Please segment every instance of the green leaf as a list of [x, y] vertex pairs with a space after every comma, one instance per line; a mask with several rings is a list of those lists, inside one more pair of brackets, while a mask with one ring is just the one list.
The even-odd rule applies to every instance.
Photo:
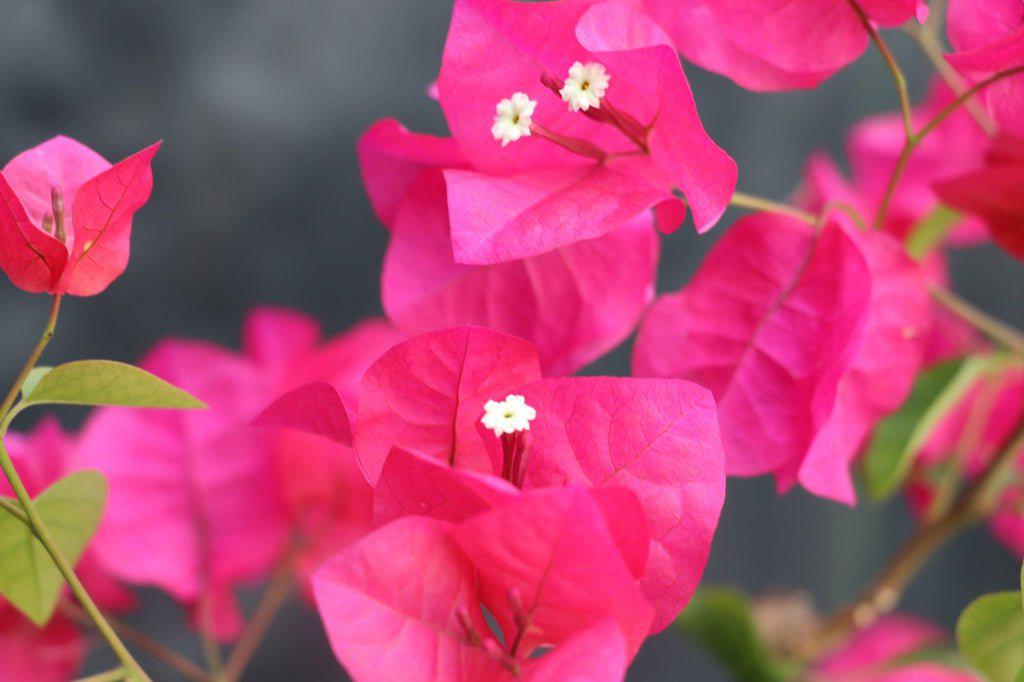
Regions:
[[931, 252], [945, 237], [960, 219], [960, 214], [946, 207], [940, 206], [915, 225], [908, 234], [905, 243], [906, 250], [910, 256], [916, 260], [920, 260]]
[[[43, 546], [20, 520], [0, 508], [0, 594], [39, 627], [48, 622], [56, 606], [63, 583], [63, 578]], [[36, 509], [57, 545], [72, 565], [77, 562], [100, 523], [107, 493], [107, 481], [99, 471], [84, 470], [72, 474], [58, 481], [38, 496], [34, 502]]]
[[911, 468], [914, 458], [936, 426], [957, 404], [978, 378], [992, 366], [993, 358], [976, 356], [940, 364], [919, 376], [910, 395], [899, 410], [881, 422], [875, 431], [863, 460], [862, 468], [868, 493], [876, 500], [885, 499], [900, 489]]
[[751, 606], [748, 598], [736, 589], [723, 587], [700, 588], [676, 622], [678, 628], [698, 640], [740, 682], [780, 682], [787, 678], [782, 666], [773, 659], [768, 649], [756, 631], [750, 612]]
[[44, 404], [111, 405], [146, 408], [195, 409], [205, 408], [205, 404], [178, 388], [139, 368], [118, 362], [99, 360], [88, 360], [68, 363], [51, 369], [40, 377], [24, 401], [25, 406]]
[[52, 367], [35, 367], [30, 372], [23, 383], [21, 391], [23, 399], [27, 399], [35, 389], [44, 376], [51, 371]]
[[960, 616], [956, 628], [957, 642], [964, 656], [972, 666], [994, 682], [1015, 682], [1019, 672], [1024, 665], [1024, 617], [1019, 592], [1013, 591], [985, 595], [971, 603]]

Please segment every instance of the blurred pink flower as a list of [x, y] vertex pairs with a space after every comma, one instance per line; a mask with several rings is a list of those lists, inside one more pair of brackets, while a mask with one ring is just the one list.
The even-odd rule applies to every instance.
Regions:
[[162, 143], [156, 143], [112, 166], [94, 151], [67, 137], [56, 137], [15, 157], [0, 171], [0, 267], [16, 286], [30, 292], [89, 296], [101, 293], [126, 269], [129, 256], [132, 217], [149, 199], [153, 183], [151, 163]]
[[[645, 0], [646, 7], [668, 33], [685, 58], [703, 67], [729, 77], [741, 86], [754, 91], [775, 91], [815, 87], [860, 56], [869, 45], [869, 36], [857, 14], [846, 0]], [[858, 4], [873, 23], [892, 28], [912, 18], [927, 16], [924, 0], [860, 0]]]
[[1024, 142], [1005, 134], [994, 140], [986, 158], [986, 166], [956, 177], [937, 181], [933, 186], [945, 204], [982, 220], [988, 228], [994, 241], [1018, 260], [1024, 261], [1024, 159]]
[[[1024, 14], [1018, 0], [950, 0], [947, 27], [950, 42], [956, 52], [947, 56], [948, 62], [971, 81], [980, 81], [1002, 70], [1024, 66]], [[981, 95], [992, 117], [1006, 132], [1024, 137], [1024, 73], [1003, 79], [987, 87]]]
[[937, 663], [923, 662], [907, 662], [902, 659], [945, 642], [948, 638], [942, 630], [923, 620], [900, 614], [896, 614], [884, 618], [867, 628], [855, 634], [838, 650], [812, 666], [809, 682], [919, 682], [978, 682], [978, 677], [961, 669], [949, 668]]
[[87, 654], [87, 640], [69, 620], [58, 614], [53, 617], [46, 626], [40, 629], [0, 599], [0, 661], [3, 661], [2, 678], [5, 682], [65, 682], [75, 677]]

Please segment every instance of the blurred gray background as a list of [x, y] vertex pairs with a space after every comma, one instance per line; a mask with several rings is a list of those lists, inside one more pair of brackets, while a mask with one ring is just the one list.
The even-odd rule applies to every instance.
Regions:
[[[349, 0], [107, 1], [4, 0], [0, 10], [0, 163], [57, 133], [71, 134], [115, 161], [161, 137], [167, 142], [157, 159], [155, 195], [136, 221], [130, 270], [101, 298], [68, 300], [48, 361], [95, 357], [134, 361], [156, 340], [169, 335], [199, 337], [235, 346], [243, 313], [254, 304], [290, 305], [317, 315], [331, 334], [380, 311], [378, 274], [387, 234], [377, 223], [362, 190], [354, 149], [357, 138], [376, 118], [394, 116], [414, 130], [443, 133], [443, 117], [424, 92], [438, 71], [451, 3], [446, 0]], [[771, 480], [730, 480], [726, 507], [706, 575], [706, 583], [737, 583], [753, 593], [794, 586], [808, 589], [821, 606], [832, 607], [852, 597], [912, 528], [901, 502], [852, 510], [796, 492], [777, 499]], [[807, 154], [819, 147], [841, 155], [844, 131], [863, 116], [896, 107], [895, 96], [881, 61], [872, 53], [816, 91], [757, 97], [693, 66], [687, 68], [704, 122], [714, 138], [739, 161], [741, 190], [781, 199], [794, 188]], [[951, 628], [961, 607], [981, 592], [1014, 587], [1020, 564], [978, 528], [942, 551], [906, 595], [906, 608]], [[296, 604], [281, 615], [246, 680], [343, 680], [313, 611]], [[991, 247], [958, 252], [952, 262], [956, 286], [968, 299], [1019, 326], [1024, 320], [1024, 269]], [[46, 300], [23, 294], [4, 281], [0, 283], [0, 376], [6, 385], [37, 336], [46, 314]], [[670, 632], [648, 642], [630, 673], [634, 680], [725, 679], [704, 653]], [[721, 229], [701, 238], [687, 228], [664, 240], [660, 285], [662, 292], [686, 283]], [[198, 646], [168, 598], [147, 593], [145, 610], [128, 620], [198, 659]], [[891, 40], [910, 75], [915, 97], [923, 95], [929, 71], [908, 41], [896, 33]], [[614, 374], [628, 373], [628, 348], [621, 348], [594, 370]], [[97, 641], [87, 673], [110, 667], [111, 660]], [[159, 680], [174, 677], [154, 665]]]

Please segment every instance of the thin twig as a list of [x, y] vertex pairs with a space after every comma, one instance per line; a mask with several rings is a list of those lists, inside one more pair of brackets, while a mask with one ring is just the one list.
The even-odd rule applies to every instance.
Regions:
[[848, 0], [849, 4], [856, 13], [862, 24], [884, 60], [891, 74], [897, 90], [906, 137], [909, 140], [913, 135], [912, 111], [908, 87], [906, 78], [894, 55], [867, 15], [855, 0]]
[[817, 217], [813, 214], [793, 206], [736, 191], [730, 201], [731, 206], [752, 210], [783, 214], [813, 225], [818, 223]]
[[[164, 645], [129, 625], [114, 618], [108, 618], [110, 624], [121, 637], [149, 655], [193, 682], [209, 682], [209, 677], [206, 672], [188, 658]], [[64, 599], [60, 604], [59, 609], [62, 614], [80, 624], [87, 626], [94, 626], [90, 618], [80, 607]]]
[[277, 614], [287, 601], [292, 591], [293, 579], [290, 562], [286, 562], [271, 580], [240, 639], [232, 652], [224, 669], [223, 678], [224, 682], [235, 682], [240, 679], [250, 661], [269, 630]]
[[14, 516], [30, 530], [35, 535], [32, 525], [22, 509], [14, 500], [6, 497], [0, 497], [0, 508]]
[[802, 653], [806, 659], [811, 660], [832, 648], [852, 632], [868, 626], [897, 606], [906, 587], [935, 552], [961, 530], [981, 520], [993, 511], [1005, 482], [1005, 472], [1013, 465], [1016, 454], [1024, 447], [1024, 425], [988, 465], [981, 476], [965, 489], [956, 502], [947, 512], [932, 522], [925, 522], [901, 548], [858, 599], [833, 615], [807, 644]]
[[1024, 355], [1024, 335], [1008, 325], [982, 311], [949, 290], [934, 285], [930, 290], [932, 296], [935, 300], [954, 313], [991, 338], [1015, 353]]
[[952, 114], [975, 94], [1000, 80], [1017, 74], [1024, 73], [1024, 66], [1001, 71], [979, 82], [964, 92], [942, 110], [933, 118], [916, 134], [912, 134], [907, 138], [903, 149], [891, 176], [875, 217], [874, 225], [876, 229], [880, 229], [885, 223], [890, 205], [902, 176], [913, 153], [925, 138], [935, 130]]
[[77, 682], [120, 682], [126, 679], [126, 674], [123, 668], [119, 668], [81, 678], [75, 681]]

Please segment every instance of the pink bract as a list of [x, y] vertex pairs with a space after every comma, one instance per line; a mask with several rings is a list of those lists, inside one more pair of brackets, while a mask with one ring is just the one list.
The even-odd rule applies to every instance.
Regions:
[[945, 204], [982, 220], [988, 228], [994, 241], [1019, 260], [1024, 260], [1024, 192], [1020, 191], [1024, 184], [1024, 141], [1004, 134], [995, 139], [986, 155], [984, 167], [972, 171], [960, 176], [935, 182], [934, 188]]
[[555, 374], [569, 374], [604, 354], [631, 333], [647, 304], [653, 299], [659, 244], [647, 213], [604, 235], [521, 260], [482, 266], [456, 264], [452, 256], [443, 179], [439, 175], [419, 183], [398, 212], [382, 275], [383, 305], [390, 319], [410, 333], [421, 333], [458, 324], [479, 324], [531, 340], [538, 346], [542, 368]]
[[[458, 265], [453, 257], [444, 169], [465, 165], [437, 138], [411, 133], [392, 120], [383, 120], [371, 127], [360, 141], [359, 150], [365, 184], [376, 209], [393, 233], [382, 273], [382, 295], [385, 312], [396, 325], [412, 334], [463, 324], [477, 324], [525, 338], [538, 345], [542, 369], [553, 374], [570, 374], [609, 350], [630, 334], [653, 295], [659, 247], [648, 212], [596, 239], [585, 240], [532, 257], [489, 266]], [[683, 221], [677, 211], [669, 216], [662, 210], [662, 222]]]
[[[620, 623], [626, 623], [634, 633], [646, 633], [643, 612], [650, 613], [631, 580], [605, 528], [601, 511], [584, 490], [566, 489], [525, 496], [457, 526], [422, 516], [407, 516], [390, 523], [331, 559], [313, 580], [317, 602], [336, 655], [351, 674], [360, 679], [458, 680], [621, 680], [630, 657]], [[518, 626], [506, 620], [502, 647], [482, 617], [481, 604], [502, 618], [512, 604], [531, 621], [530, 630], [556, 648], [537, 660], [526, 658], [534, 646], [527, 637], [517, 638]], [[495, 522], [503, 526], [498, 545], [487, 541]], [[502, 553], [526, 543], [510, 564]], [[604, 561], [579, 563], [597, 553]], [[593, 596], [583, 599], [586, 586], [593, 586]], [[505, 530], [506, 520], [515, 532]]]
[[[1017, 0], [951, 0], [949, 7], [947, 27], [950, 41], [956, 52], [947, 56], [947, 60], [961, 73], [973, 81], [980, 81], [1002, 71], [1024, 66], [1024, 15]], [[1024, 75], [1018, 74], [1003, 79], [987, 87], [981, 95], [993, 119], [1007, 132], [1024, 137]]]
[[[455, 262], [485, 265], [532, 256], [607, 233], [642, 212], [672, 198], [674, 186], [684, 193], [699, 232], [709, 229], [723, 214], [736, 182], [736, 164], [705, 134], [678, 59], [648, 16], [629, 3], [574, 0], [530, 5], [506, 0], [458, 0], [455, 7], [439, 80], [440, 100], [453, 135], [471, 168], [445, 171]], [[490, 133], [497, 103], [520, 91], [539, 103], [532, 120], [556, 135], [571, 139], [569, 147], [590, 150], [581, 155], [536, 134], [503, 148]], [[603, 102], [604, 122], [569, 109], [556, 92], [573, 61], [601, 63], [611, 75], [612, 83]], [[614, 28], [629, 18], [630, 32]]]
[[541, 377], [536, 349], [526, 341], [480, 328], [463, 327], [423, 335], [392, 348], [370, 367], [361, 383], [355, 446], [368, 479], [374, 485], [393, 446], [410, 448], [457, 466], [488, 473], [492, 471], [491, 461], [477, 433], [477, 424], [483, 413], [483, 405], [490, 399], [502, 399], [517, 388]]
[[923, 620], [900, 614], [896, 614], [884, 618], [867, 628], [855, 634], [838, 650], [812, 666], [813, 679], [819, 678], [833, 682], [977, 682], [977, 677], [962, 670], [931, 663], [904, 663], [901, 659], [945, 642], [948, 636], [939, 628]]
[[[153, 185], [151, 163], [161, 144], [156, 143], [112, 166], [95, 152], [70, 138], [56, 137], [13, 158], [0, 173], [0, 267], [15, 285], [30, 292], [90, 296], [103, 292], [125, 269], [129, 258], [132, 216], [148, 201]], [[63, 196], [63, 235], [55, 233], [55, 202], [50, 195], [55, 189]], [[47, 217], [50, 231], [43, 229]]]
[[59, 615], [54, 616], [44, 628], [38, 628], [14, 609], [0, 599], [0, 658], [3, 662], [3, 681], [8, 682], [65, 682], [74, 677], [87, 656], [87, 640], [69, 620]]
[[[869, 45], [869, 37], [861, 19], [846, 0], [799, 0], [792, 2], [781, 0], [645, 0], [649, 11], [665, 28], [684, 57], [710, 70], [723, 74], [745, 88], [756, 91], [774, 91], [815, 87], [860, 56]], [[894, 27], [920, 14], [923, 3], [916, 0], [863, 0], [858, 4], [871, 21], [884, 27]]]
[[709, 388], [716, 398], [725, 448], [727, 472], [734, 475], [754, 475], [776, 471], [783, 483], [801, 466], [811, 445], [833, 412], [839, 384], [858, 351], [871, 303], [871, 272], [856, 242], [835, 223], [828, 223], [820, 233], [807, 224], [777, 215], [757, 214], [737, 222], [717, 244], [687, 288], [659, 299], [643, 324], [634, 351], [634, 372], [639, 376], [685, 377]]

